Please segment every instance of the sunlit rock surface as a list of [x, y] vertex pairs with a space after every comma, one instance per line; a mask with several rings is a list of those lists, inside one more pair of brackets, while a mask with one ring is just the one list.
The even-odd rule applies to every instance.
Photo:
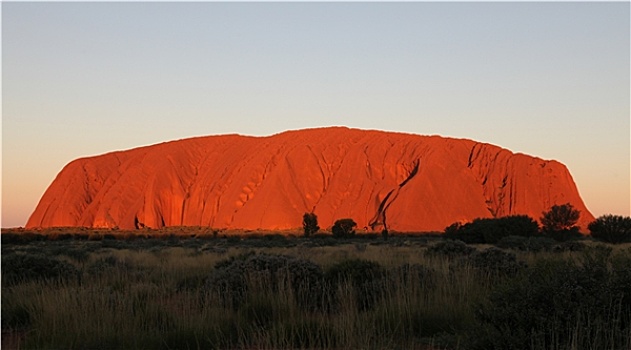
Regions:
[[441, 231], [453, 222], [466, 222], [475, 218], [525, 214], [537, 219], [554, 204], [572, 203], [581, 213], [580, 225], [584, 230], [593, 217], [586, 208], [566, 167], [562, 163], [514, 153], [496, 146], [463, 139], [331, 127], [291, 131], [267, 137], [251, 137], [231, 135], [192, 138], [74, 160], [63, 169], [44, 194], [27, 224], [28, 228], [66, 226], [135, 228], [173, 226], [207, 226], [215, 228], [266, 229], [288, 229], [301, 227], [303, 213], [315, 211], [321, 227], [328, 228], [339, 218], [353, 218], [360, 228], [382, 230], [385, 217], [388, 229], [398, 231]]

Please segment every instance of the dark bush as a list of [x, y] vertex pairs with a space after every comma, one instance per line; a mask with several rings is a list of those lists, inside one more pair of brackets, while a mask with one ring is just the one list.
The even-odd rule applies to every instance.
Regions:
[[482, 230], [476, 229], [481, 224], [477, 224], [477, 218], [474, 222], [465, 224], [455, 223], [445, 228], [444, 234], [445, 238], [452, 240], [456, 240], [461, 241], [468, 244], [481, 244], [485, 242]]
[[312, 213], [305, 213], [303, 216], [303, 221], [304, 237], [308, 237], [318, 232], [320, 228], [318, 225], [318, 222], [317, 217], [315, 213], [311, 212]]
[[468, 245], [462, 241], [458, 240], [446, 240], [437, 243], [427, 248], [425, 254], [429, 256], [440, 256], [450, 258], [454, 258], [459, 257], [466, 256], [470, 254], [475, 251], [475, 248]]
[[127, 261], [119, 259], [113, 256], [109, 256], [107, 257], [101, 258], [90, 263], [86, 268], [86, 273], [91, 276], [97, 276], [104, 275], [108, 274], [117, 269], [123, 271], [130, 271], [132, 267]]
[[631, 217], [627, 217], [615, 215], [605, 215], [599, 217], [588, 225], [591, 235], [594, 239], [614, 244], [631, 242]]
[[542, 213], [543, 215], [540, 219], [542, 223], [542, 231], [544, 235], [558, 241], [564, 241], [578, 239], [582, 237], [576, 224], [580, 216], [580, 211], [575, 209], [570, 203], [568, 203], [561, 205], [553, 205], [549, 211]]
[[310, 261], [282, 255], [272, 255], [264, 254], [256, 255], [250, 253], [219, 262], [205, 283], [209, 290], [217, 292], [225, 303], [237, 309], [248, 297], [248, 291], [254, 281], [264, 281], [266, 286], [275, 291], [282, 287], [279, 283], [286, 282], [292, 289], [298, 305], [305, 308], [317, 308], [322, 300], [321, 296], [323, 273], [319, 266]]
[[70, 279], [79, 277], [79, 272], [72, 264], [45, 256], [29, 254], [10, 254], [12, 255], [2, 257], [2, 285], [11, 285], [23, 282], [38, 280], [49, 280]]
[[556, 241], [550, 238], [546, 237], [534, 237], [512, 236], [508, 236], [499, 240], [495, 245], [500, 248], [529, 252], [536, 252], [547, 251], [551, 250], [556, 243]]
[[278, 322], [283, 316], [286, 310], [278, 310], [284, 306], [276, 305], [268, 298], [250, 298], [239, 308], [238, 312], [239, 318], [245, 321], [249, 327], [253, 327], [255, 329], [260, 329], [269, 328], [274, 323]]
[[25, 232], [21, 233], [4, 233], [0, 234], [0, 242], [2, 245], [9, 244], [21, 244], [28, 243], [32, 241], [42, 241], [46, 240], [46, 236], [38, 233], [30, 232]]
[[104, 235], [103, 233], [103, 240], [116, 240], [117, 238], [117, 236], [113, 234], [109, 233], [105, 233]]
[[237, 310], [244, 301], [247, 291], [247, 286], [245, 276], [245, 268], [242, 261], [235, 261], [233, 264], [220, 268], [214, 270], [205, 282], [206, 289], [216, 294], [220, 297], [224, 307], [231, 307]]
[[206, 276], [200, 276], [194, 275], [196, 276], [186, 276], [181, 278], [177, 280], [176, 285], [176, 291], [195, 291], [199, 290], [203, 288], [206, 282], [207, 278]]
[[344, 238], [351, 237], [355, 235], [355, 230], [354, 230], [357, 225], [354, 220], [348, 218], [340, 219], [335, 222], [332, 228], [332, 233], [334, 237], [339, 238]]
[[[631, 249], [627, 249], [627, 251], [621, 251], [611, 257], [611, 277], [610, 282], [612, 295], [622, 296], [620, 301], [622, 305], [627, 305], [631, 310]], [[627, 326], [631, 326], [631, 320], [627, 319]], [[628, 312], [627, 317], [631, 319], [631, 311]]]
[[583, 251], [586, 247], [585, 243], [584, 243], [580, 241], [572, 240], [567, 240], [569, 241], [560, 242], [552, 247], [552, 251], [555, 252], [576, 252]]
[[482, 251], [478, 251], [470, 255], [467, 260], [472, 267], [483, 272], [498, 275], [503, 275], [510, 276], [514, 275], [525, 268], [525, 263], [517, 261], [515, 254], [507, 252], [497, 248], [492, 247]]
[[[350, 259], [338, 263], [332, 266], [326, 271], [325, 278], [330, 288], [329, 292], [337, 293], [337, 287], [342, 284], [346, 283], [352, 286], [357, 304], [357, 308], [361, 311], [370, 310], [381, 295], [384, 287], [383, 282], [384, 270], [378, 263], [372, 261], [360, 259]], [[337, 300], [334, 296], [331, 300]]]
[[228, 236], [227, 239], [227, 243], [231, 245], [236, 245], [240, 243], [242, 239], [240, 236], [239, 236], [233, 235], [235, 236]]
[[553, 231], [571, 230], [575, 228], [580, 216], [580, 211], [577, 210], [569, 203], [561, 205], [553, 205], [549, 211], [543, 213], [541, 220], [544, 232]]
[[[101, 239], [100, 243], [101, 241], [101, 247], [104, 248], [108, 248], [120, 250], [123, 249], [129, 249], [130, 247], [130, 243], [126, 241], [119, 240], [113, 239], [106, 239], [104, 234], [102, 241]], [[167, 242], [163, 242], [162, 246], [163, 245]]]
[[530, 217], [523, 215], [516, 215], [497, 218], [482, 218], [476, 219], [472, 222], [461, 225], [457, 223], [453, 224], [445, 229], [445, 236], [448, 238], [461, 240], [467, 243], [476, 244], [486, 243], [493, 244], [505, 237], [510, 236], [521, 236], [528, 237], [537, 235], [539, 231], [538, 223]]
[[582, 339], [587, 339], [583, 346], [590, 344], [600, 344], [604, 348], [622, 349], [629, 345], [629, 339], [625, 339], [630, 332], [631, 300], [628, 295], [631, 285], [631, 275], [628, 268], [609, 271], [607, 267], [608, 256], [606, 250], [597, 250], [584, 253], [581, 265], [566, 261], [540, 261], [523, 273], [498, 285], [492, 290], [488, 304], [480, 305], [477, 311], [477, 319], [482, 322], [482, 330], [476, 330], [471, 348], [480, 349], [583, 348], [580, 344], [570, 343], [577, 340], [572, 336], [578, 336]]
[[575, 240], [579, 240], [583, 238], [583, 235], [579, 231], [578, 227], [568, 230], [548, 231], [543, 232], [544, 236], [552, 239], [558, 242], [565, 242]]
[[54, 234], [51, 234], [48, 238], [49, 241], [66, 241], [74, 239], [74, 234], [70, 233], [58, 233]]
[[328, 234], [317, 233], [312, 236], [310, 240], [303, 242], [302, 245], [309, 247], [337, 246], [344, 243], [338, 239], [333, 237], [332, 235]]
[[89, 234], [85, 233], [76, 233], [73, 235], [73, 239], [77, 241], [83, 241], [88, 240], [89, 236]]
[[78, 248], [68, 248], [64, 250], [61, 254], [66, 256], [80, 263], [86, 262], [90, 256], [90, 252], [88, 250], [81, 247], [76, 247]]
[[239, 262], [243, 262], [251, 257], [256, 256], [256, 253], [253, 251], [249, 251], [238, 255], [232, 256], [226, 259], [221, 260], [215, 264], [214, 268], [217, 270], [226, 268], [236, 264]]
[[521, 236], [508, 236], [499, 240], [495, 245], [500, 248], [518, 250], [523, 251], [527, 251], [527, 242], [528, 238]]
[[263, 240], [270, 241], [284, 242], [287, 241], [287, 237], [285, 235], [281, 234], [267, 234], [263, 236]]
[[20, 243], [24, 243], [26, 240], [23, 235], [12, 233], [4, 233], [0, 234], [0, 243], [3, 245], [13, 244]]
[[495, 230], [485, 234], [485, 242], [491, 244], [496, 242], [500, 239], [511, 235], [527, 237], [535, 236], [539, 234], [539, 224], [532, 218], [525, 215], [516, 215], [512, 216], [507, 216], [496, 219]]
[[31, 313], [25, 306], [21, 304], [7, 303], [3, 300], [2, 304], [1, 313], [1, 320], [2, 330], [11, 330], [22, 329], [26, 328], [31, 325], [32, 318], [31, 317]]

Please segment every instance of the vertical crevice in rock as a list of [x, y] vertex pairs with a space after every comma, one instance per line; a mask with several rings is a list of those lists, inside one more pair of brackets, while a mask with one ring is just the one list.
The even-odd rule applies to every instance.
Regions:
[[476, 148], [478, 145], [478, 143], [475, 143], [470, 152], [468, 159], [468, 163], [467, 167], [470, 168], [472, 168], [474, 159], [478, 157], [477, 156], [479, 153], [479, 149], [477, 153], [475, 152]]
[[412, 169], [405, 180], [400, 183], [398, 187], [390, 191], [381, 202], [375, 215], [369, 223], [370, 228], [374, 231], [377, 226], [383, 226], [383, 230], [387, 230], [386, 216], [386, 212], [390, 205], [395, 201], [399, 194], [401, 190], [418, 172], [420, 164], [420, 159], [418, 159], [413, 163], [414, 165]]

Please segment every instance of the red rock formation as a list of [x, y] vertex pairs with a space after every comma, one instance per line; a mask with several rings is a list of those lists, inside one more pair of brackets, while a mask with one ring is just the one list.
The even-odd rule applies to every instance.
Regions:
[[384, 216], [379, 214], [380, 207], [385, 210], [388, 229], [400, 231], [441, 231], [453, 222], [485, 217], [525, 214], [537, 219], [554, 204], [572, 203], [581, 213], [580, 226], [584, 228], [594, 218], [584, 204], [566, 167], [557, 161], [547, 161], [469, 140], [333, 127], [286, 132], [268, 137], [251, 137], [232, 135], [191, 138], [76, 160], [67, 165], [48, 188], [28, 222], [26, 227], [78, 226], [119, 228], [178, 226], [209, 226], [214, 228], [281, 229], [300, 228], [303, 214], [313, 210], [318, 216], [320, 227], [329, 227], [339, 218], [353, 218], [360, 227], [379, 226]]

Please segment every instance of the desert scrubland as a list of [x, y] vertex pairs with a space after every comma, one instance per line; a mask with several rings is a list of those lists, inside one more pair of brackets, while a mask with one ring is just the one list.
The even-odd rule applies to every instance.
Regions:
[[436, 235], [392, 235], [386, 240], [376, 235], [357, 235], [353, 238], [337, 238], [322, 233], [306, 238], [297, 233], [207, 231], [201, 228], [172, 228], [148, 235], [148, 231], [115, 232], [80, 229], [53, 229], [45, 231], [2, 230], [2, 347], [26, 349], [58, 348], [85, 349], [336, 348], [496, 349], [631, 349], [631, 244], [611, 245], [584, 239], [559, 243], [543, 237], [502, 240], [496, 244], [468, 244]]

